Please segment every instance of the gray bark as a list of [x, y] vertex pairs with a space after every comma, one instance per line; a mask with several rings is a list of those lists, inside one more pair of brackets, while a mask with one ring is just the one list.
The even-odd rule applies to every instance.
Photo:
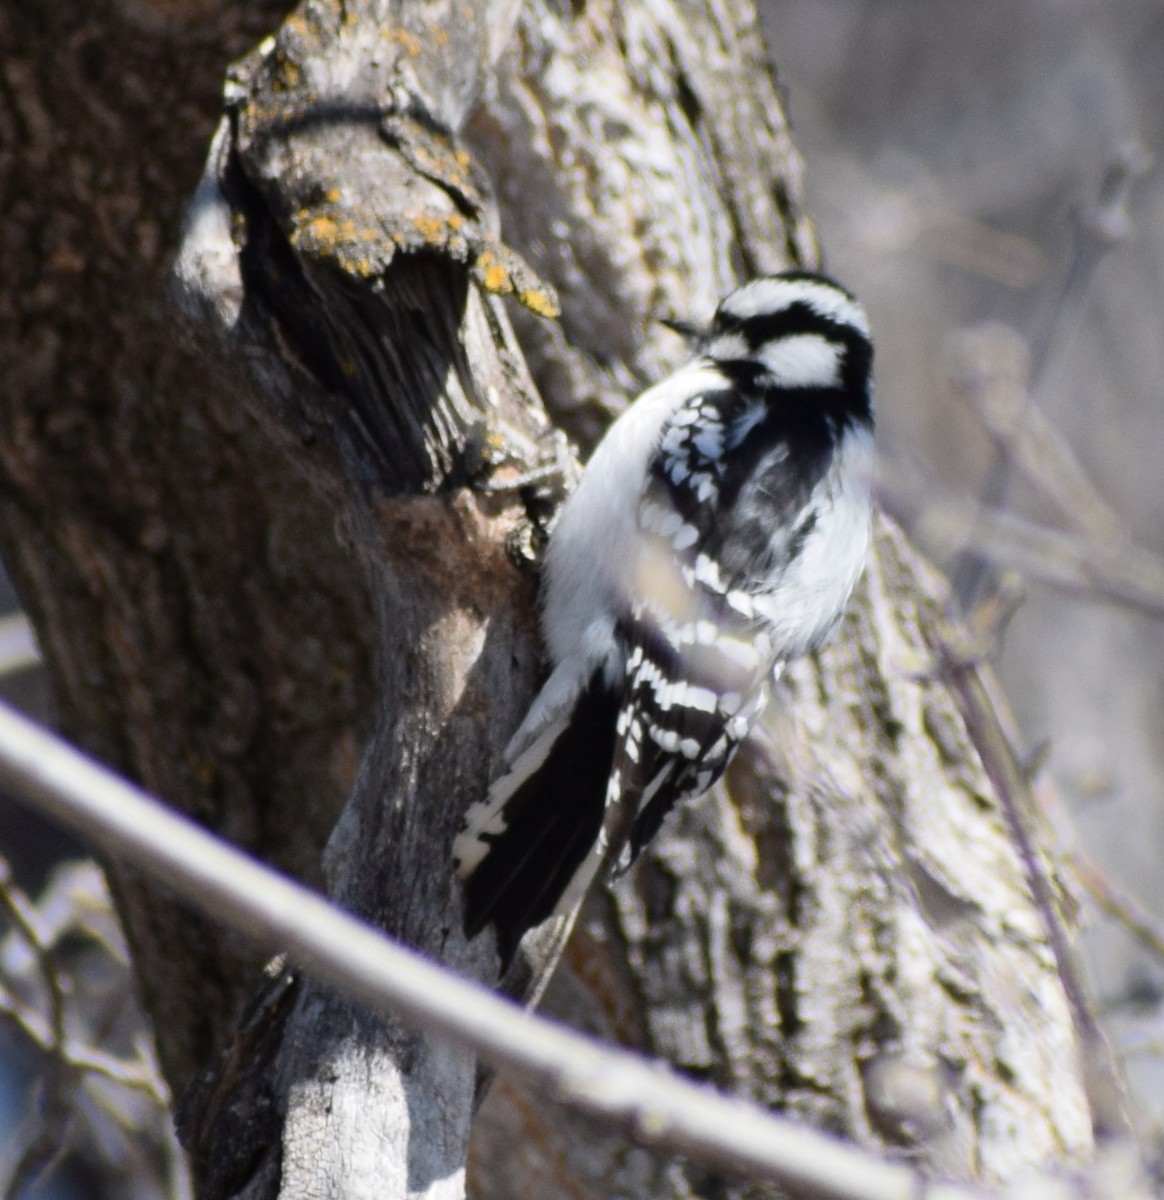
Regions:
[[[308, 880], [321, 881], [320, 852], [354, 778], [372, 709], [374, 629], [362, 574], [335, 536], [335, 515], [244, 410], [238, 378], [179, 338], [165, 290], [181, 223], [220, 109], [224, 67], [278, 22], [285, 5], [68, 3], [0, 6], [0, 179], [4, 208], [0, 245], [5, 282], [0, 308], [0, 460], [0, 532], [4, 556], [47, 659], [60, 728], [86, 748], [225, 835]], [[234, 935], [187, 911], [116, 864], [111, 876], [136, 956], [139, 986], [157, 1029], [160, 1057], [175, 1095], [221, 1050], [254, 983], [255, 954]]]
[[[536, 682], [538, 663], [528, 539], [545, 510], [480, 486], [554, 456], [553, 424], [589, 443], [615, 408], [685, 353], [659, 317], [702, 318], [737, 279], [817, 258], [796, 158], [751, 11], [746, 4], [408, 5], [316, 0], [239, 66], [178, 264], [184, 304], [213, 330], [218, 346], [202, 360], [175, 349], [155, 299], [162, 259], [110, 256], [121, 284], [109, 323], [126, 331], [111, 359], [92, 333], [73, 401], [61, 387], [65, 350], [16, 322], [3, 344], [16, 378], [0, 445], [4, 546], [48, 649], [68, 729], [163, 795], [429, 953], [482, 978], [497, 970], [486, 948], [464, 946], [448, 850], [461, 810], [479, 795]], [[956, 1175], [991, 1180], [1089, 1155], [1092, 1128], [1068, 1003], [1009, 828], [949, 689], [933, 668], [941, 589], [891, 528], [882, 526], [865, 585], [835, 646], [794, 672], [767, 727], [716, 794], [680, 810], [632, 876], [594, 898], [547, 1002], [553, 1010], [770, 1106]], [[209, 1067], [185, 1120], [206, 1197], [459, 1195], [472, 1115], [472, 1059], [371, 1021], [326, 990], [282, 976], [230, 1036], [252, 968], [228, 934], [190, 920], [117, 869], [120, 899], [171, 1083]], [[479, 1196], [746, 1195], [747, 1190], [594, 1135], [500, 1080], [473, 1122], [471, 1188]], [[25, 120], [20, 194], [51, 173], [34, 132], [94, 164], [110, 153], [73, 126], [47, 83], [22, 90], [62, 115]], [[192, 36], [180, 22], [138, 29], [111, 7], [91, 37], [150, 49], [135, 78], [176, 97], [182, 86], [157, 68]], [[1, 15], [31, 56], [44, 42], [31, 14]], [[176, 239], [174, 202], [142, 210], [166, 248]], [[39, 267], [7, 239], [4, 252], [33, 295]], [[87, 276], [77, 322], [91, 328], [100, 296]], [[78, 430], [90, 435], [68, 483], [58, 477]], [[125, 142], [146, 103], [127, 88]], [[164, 137], [139, 168], [175, 153]]]

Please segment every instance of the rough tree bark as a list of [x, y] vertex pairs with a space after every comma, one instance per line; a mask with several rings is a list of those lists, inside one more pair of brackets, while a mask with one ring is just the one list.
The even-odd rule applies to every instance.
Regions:
[[[801, 172], [748, 3], [612, 1], [576, 5], [310, 0], [238, 68], [178, 264], [185, 304], [217, 333], [215, 350], [181, 344], [162, 295], [183, 209], [214, 122], [224, 67], [275, 24], [278, 6], [178, 0], [21, 0], [0, 10], [4, 300], [0, 539], [47, 654], [66, 731], [186, 811], [431, 953], [484, 978], [496, 971], [487, 947], [463, 945], [447, 851], [460, 811], [480, 793], [538, 675], [529, 538], [539, 498], [486, 487], [553, 453], [552, 424], [586, 444], [625, 398], [678, 360], [684, 348], [658, 317], [702, 318], [739, 278], [818, 258], [801, 191]], [[772, 718], [720, 792], [679, 812], [633, 874], [592, 902], [547, 1002], [555, 1011], [765, 1104], [956, 1175], [991, 1180], [1087, 1158], [1093, 1132], [1068, 1005], [1013, 839], [953, 695], [933, 668], [941, 586], [885, 524], [863, 589], [834, 648], [794, 672]], [[472, 1113], [473, 1061], [367, 1019], [322, 989], [282, 977], [234, 1028], [258, 975], [244, 945], [110, 865], [167, 1075], [177, 1094], [207, 1070], [186, 1122], [205, 1197], [459, 1195]], [[752, 1193], [567, 1123], [500, 1079], [473, 1122], [472, 1189], [478, 1196], [726, 1196]]]

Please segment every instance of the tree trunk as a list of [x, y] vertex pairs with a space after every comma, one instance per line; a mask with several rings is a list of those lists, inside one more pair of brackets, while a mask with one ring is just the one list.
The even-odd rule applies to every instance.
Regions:
[[[588, 3], [309, 1], [231, 73], [226, 108], [177, 259], [182, 302], [214, 333], [214, 349], [182, 343], [162, 292], [227, 65], [275, 21], [276, 7], [154, 0], [88, 5], [43, 0], [0, 10], [5, 211], [0, 260], [11, 283], [0, 344], [7, 394], [0, 420], [0, 537], [48, 657], [64, 729], [90, 749], [207, 824], [459, 970], [493, 978], [492, 954], [463, 942], [448, 849], [461, 811], [480, 794], [538, 679], [533, 558], [552, 494], [492, 486], [559, 457], [553, 428], [589, 444], [616, 408], [685, 353], [660, 318], [702, 319], [740, 278], [818, 259], [795, 155], [749, 4]], [[937, 660], [941, 586], [884, 522], [862, 590], [833, 648], [797, 669], [724, 790], [681, 808], [629, 878], [594, 897], [546, 1002], [554, 1011], [746, 1096], [950, 1174], [989, 1181], [1088, 1156], [1093, 1128], [1069, 1006], [1014, 836]], [[235, 937], [139, 883], [128, 864], [110, 865], [166, 1073], [177, 1093], [206, 1070], [185, 1122], [205, 1197], [459, 1195], [472, 1115], [472, 1058], [375, 1022], [311, 981], [280, 977], [234, 1032], [258, 966]], [[755, 1193], [628, 1148], [545, 1109], [500, 1079], [473, 1121], [472, 1188], [476, 1196], [729, 1196]]]

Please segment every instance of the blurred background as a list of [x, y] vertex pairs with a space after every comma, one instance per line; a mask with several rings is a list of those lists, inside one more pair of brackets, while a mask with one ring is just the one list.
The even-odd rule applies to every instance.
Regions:
[[[1014, 710], [1020, 752], [1035, 766], [1060, 849], [1094, 864], [1093, 888], [1117, 890], [1164, 927], [1164, 285], [1164, 171], [1157, 165], [1164, 119], [1164, 3], [1148, 0], [759, 0], [786, 93], [829, 269], [866, 302], [876, 335], [883, 502], [952, 578], [968, 607], [994, 594], [997, 558], [1021, 567], [1026, 598], [1003, 631], [996, 665]], [[95, 1084], [67, 1126], [73, 1153], [62, 1169], [26, 1195], [40, 1199], [182, 1195], [158, 1109], [146, 1048], [141, 1043], [117, 934], [95, 914], [80, 927], [51, 927], [54, 897], [83, 897], [86, 912], [101, 907], [101, 883], [94, 873], [65, 866], [77, 849], [49, 828], [0, 801], [0, 850], [25, 894], [40, 899], [41, 932], [58, 950], [70, 988], [94, 979], [85, 1010], [135, 1071], [133, 1085]], [[1164, 1121], [1164, 957], [1127, 915], [1115, 918], [1080, 888], [1092, 987], [1135, 1089], [1141, 1125], [1156, 1140]], [[39, 1058], [26, 1033], [0, 1019], [0, 1149], [0, 1168], [9, 1163], [38, 1100], [31, 1073]], [[43, 719], [51, 712], [22, 626], [0, 627], [0, 694]], [[6, 986], [40, 1006], [35, 962], [0, 920], [0, 967]]]
[[[766, 0], [760, 6], [807, 170], [809, 205], [818, 222], [828, 266], [868, 307], [876, 339], [882, 498], [970, 602], [984, 593], [971, 545], [1013, 549], [974, 514], [991, 501], [1037, 529], [1061, 572], [1065, 533], [1088, 571], [1068, 589], [1045, 586], [1046, 569], [1023, 571], [1026, 598], [1005, 631], [996, 665], [1019, 725], [1019, 753], [1044, 761], [1039, 775], [1061, 843], [1092, 860], [1106, 880], [1164, 923], [1164, 521], [1164, 162], [1164, 11], [1157, 0]], [[1164, 959], [1082, 892], [1091, 984], [1136, 1091], [1145, 1126], [1157, 1136], [1164, 1113]], [[1000, 454], [979, 408], [1029, 420], [1036, 471], [1015, 467], [1016, 432]]]

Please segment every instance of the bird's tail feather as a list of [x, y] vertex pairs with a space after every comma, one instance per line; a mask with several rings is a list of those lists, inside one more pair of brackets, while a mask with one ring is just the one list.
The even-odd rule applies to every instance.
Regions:
[[524, 932], [552, 915], [595, 844], [603, 822], [606, 795], [614, 753], [618, 699], [605, 684], [599, 671], [580, 693], [567, 721], [555, 722], [545, 731], [549, 746], [534, 742], [493, 786], [487, 800], [470, 811], [453, 850], [464, 880], [466, 934], [473, 936], [490, 924], [495, 927], [503, 965], [510, 961]]

